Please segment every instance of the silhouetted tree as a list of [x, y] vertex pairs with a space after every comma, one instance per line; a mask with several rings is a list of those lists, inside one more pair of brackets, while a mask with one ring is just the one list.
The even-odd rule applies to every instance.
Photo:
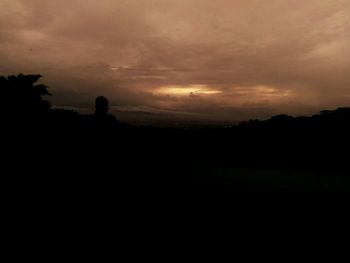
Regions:
[[19, 113], [22, 114], [38, 114], [46, 112], [51, 108], [51, 104], [47, 101], [42, 99], [43, 96], [51, 95], [48, 91], [48, 86], [41, 84], [36, 84], [41, 77], [41, 75], [25, 75], [21, 74], [17, 76], [0, 77], [0, 109], [2, 113], [9, 114]]

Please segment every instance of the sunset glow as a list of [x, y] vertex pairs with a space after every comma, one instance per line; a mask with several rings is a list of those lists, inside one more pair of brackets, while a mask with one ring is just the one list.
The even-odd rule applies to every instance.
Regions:
[[164, 95], [179, 96], [200, 95], [210, 95], [219, 94], [223, 92], [219, 90], [211, 89], [205, 85], [190, 85], [188, 86], [168, 86], [162, 87], [153, 92], [155, 94]]

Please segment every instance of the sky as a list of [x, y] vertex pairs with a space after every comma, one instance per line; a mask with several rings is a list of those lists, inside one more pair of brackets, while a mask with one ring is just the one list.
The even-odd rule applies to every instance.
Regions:
[[42, 82], [48, 85], [53, 95], [50, 99], [55, 106], [91, 113], [95, 97], [102, 95], [109, 98], [112, 112], [124, 122], [148, 124], [157, 123], [214, 122], [228, 123], [255, 118], [263, 119], [277, 114], [304, 115], [316, 114], [319, 110], [350, 106], [350, 0], [157, 0], [0, 0], [0, 75], [38, 73], [43, 75]]

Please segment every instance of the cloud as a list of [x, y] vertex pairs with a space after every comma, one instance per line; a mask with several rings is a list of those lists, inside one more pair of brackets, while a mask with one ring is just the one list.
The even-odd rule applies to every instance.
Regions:
[[[56, 105], [91, 107], [95, 95], [106, 95], [118, 109], [143, 108], [155, 113], [160, 110], [191, 113], [212, 119], [231, 120], [265, 116], [276, 113], [304, 114], [328, 107], [345, 106], [350, 104], [350, 51], [350, 0], [311, 0], [302, 2], [293, 0], [234, 0], [177, 0], [68, 0], [55, 1], [37, 0], [3, 0], [0, 4], [0, 70], [1, 74], [28, 73], [41, 73], [55, 95], [52, 99]], [[204, 85], [207, 91], [214, 90], [219, 92], [211, 94], [195, 94], [179, 97], [172, 94], [154, 94], [163, 87], [193, 87], [193, 85]]]

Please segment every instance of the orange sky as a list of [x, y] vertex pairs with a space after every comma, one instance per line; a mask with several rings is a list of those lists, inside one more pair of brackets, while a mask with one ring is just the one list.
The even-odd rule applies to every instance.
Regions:
[[200, 120], [234, 121], [250, 118], [265, 118], [275, 114], [286, 113], [295, 115], [316, 113], [318, 110], [350, 105], [350, 0], [199, 0], [30, 0], [0, 0], [0, 74], [41, 73], [54, 95], [51, 99], [55, 105], [73, 107], [83, 111], [92, 107], [95, 95], [109, 96], [114, 111], [121, 119], [126, 121], [141, 120], [147, 113], [150, 118]]

